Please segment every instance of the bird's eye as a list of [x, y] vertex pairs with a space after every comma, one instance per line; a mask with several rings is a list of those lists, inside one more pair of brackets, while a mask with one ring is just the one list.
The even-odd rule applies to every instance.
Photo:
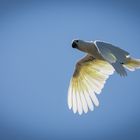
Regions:
[[80, 41], [76, 40], [74, 40], [78, 43]]

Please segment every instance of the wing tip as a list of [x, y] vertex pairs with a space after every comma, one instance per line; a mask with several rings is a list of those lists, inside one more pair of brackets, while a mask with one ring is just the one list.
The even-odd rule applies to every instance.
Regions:
[[69, 110], [73, 109], [72, 108], [72, 105], [67, 104], [69, 105], [68, 106]]

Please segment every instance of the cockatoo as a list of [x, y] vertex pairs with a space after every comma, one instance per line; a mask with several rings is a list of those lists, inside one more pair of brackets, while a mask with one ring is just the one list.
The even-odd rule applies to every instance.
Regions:
[[97, 41], [91, 42], [93, 41], [74, 40], [72, 43], [72, 48], [75, 48], [86, 53], [86, 56], [82, 58], [82, 59], [78, 61], [75, 67], [75, 70], [71, 79], [68, 91], [68, 105], [69, 109], [72, 109], [74, 113], [78, 112], [80, 116], [83, 112], [86, 113], [90, 110], [92, 111], [94, 110], [94, 106], [98, 107], [99, 105], [99, 101], [97, 97], [96, 98], [96, 94], [100, 94], [103, 88], [106, 81], [109, 77], [111, 75], [116, 71], [119, 75], [123, 77], [128, 75], [127, 74], [126, 69], [133, 71], [140, 68], [140, 59], [136, 59], [132, 58], [128, 52], [116, 46], [106, 42], [95, 40]]

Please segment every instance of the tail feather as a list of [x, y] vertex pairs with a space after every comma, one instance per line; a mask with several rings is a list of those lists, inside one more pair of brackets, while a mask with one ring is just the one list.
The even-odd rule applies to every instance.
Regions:
[[124, 67], [131, 71], [135, 71], [136, 69], [140, 69], [140, 59], [129, 58], [131, 59], [126, 63], [125, 62]]

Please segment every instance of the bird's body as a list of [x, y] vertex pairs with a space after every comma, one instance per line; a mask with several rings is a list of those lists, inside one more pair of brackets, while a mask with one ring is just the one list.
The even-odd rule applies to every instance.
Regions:
[[72, 47], [84, 52], [88, 54], [87, 55], [79, 61], [77, 62], [75, 70], [72, 79], [71, 78], [68, 94], [68, 105], [70, 109], [72, 108], [74, 113], [79, 112], [77, 113], [82, 114], [83, 112], [87, 113], [89, 109], [90, 110], [94, 110], [94, 106], [98, 106], [99, 102], [96, 96], [96, 94], [100, 94], [102, 89], [103, 88], [105, 83], [109, 76], [113, 74], [115, 70], [120, 76], [126, 76], [127, 74], [126, 70], [124, 69], [126, 68], [131, 71], [133, 71], [138, 68], [140, 68], [140, 60], [131, 58], [129, 53], [111, 44], [101, 41], [96, 41], [92, 42], [80, 40], [74, 40], [72, 44]]
[[127, 63], [128, 62], [130, 58], [129, 55], [131, 55], [127, 52], [121, 49], [120, 48], [108, 43], [100, 41], [88, 42], [80, 40], [78, 40], [78, 45], [77, 49], [81, 50], [82, 51], [87, 53], [87, 54], [92, 56], [97, 59], [106, 61], [112, 65], [116, 71], [118, 73], [123, 76], [127, 75], [126, 71], [125, 70], [122, 65], [123, 64]]

